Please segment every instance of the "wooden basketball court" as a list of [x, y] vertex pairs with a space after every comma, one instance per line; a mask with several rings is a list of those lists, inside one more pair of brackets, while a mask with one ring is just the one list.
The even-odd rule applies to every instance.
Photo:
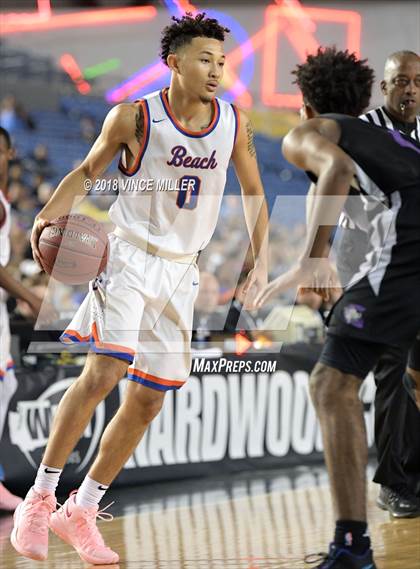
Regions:
[[[172, 507], [169, 499], [163, 508], [152, 504], [138, 513], [135, 504], [125, 506], [124, 514], [107, 523], [99, 522], [107, 544], [120, 553], [120, 568], [141, 569], [301, 569], [314, 567], [303, 562], [304, 555], [325, 550], [332, 535], [333, 521], [328, 488], [324, 486], [304, 489], [243, 494], [219, 501], [216, 490], [213, 503], [204, 503], [199, 494], [194, 494], [182, 504]], [[379, 487], [372, 484], [369, 488], [369, 520], [378, 569], [420, 569], [420, 518], [412, 520], [391, 520], [387, 512], [379, 511], [374, 502]], [[18, 556], [7, 540], [12, 518], [3, 516], [0, 520], [0, 548], [2, 559], [1, 566], [7, 569], [27, 569], [37, 567], [44, 569], [74, 569], [86, 566], [72, 549], [55, 537], [51, 535], [49, 560], [43, 563], [32, 561]]]

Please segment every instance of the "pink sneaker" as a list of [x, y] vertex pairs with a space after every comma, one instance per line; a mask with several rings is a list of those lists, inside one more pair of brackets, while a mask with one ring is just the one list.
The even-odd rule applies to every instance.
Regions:
[[16, 508], [23, 500], [19, 497], [13, 494], [0, 482], [0, 510], [5, 511], [14, 512]]
[[50, 529], [59, 537], [64, 541], [75, 548], [82, 560], [92, 564], [116, 564], [119, 560], [119, 555], [106, 546], [102, 537], [96, 525], [96, 518], [109, 521], [113, 519], [112, 515], [103, 511], [98, 511], [98, 506], [90, 508], [86, 508], [76, 505], [75, 499], [76, 491], [74, 491], [62, 507], [53, 514], [50, 519]]
[[54, 494], [46, 491], [41, 494], [31, 488], [23, 502], [18, 505], [14, 514], [14, 526], [11, 536], [11, 543], [18, 553], [26, 557], [36, 560], [43, 560], [47, 559], [48, 553], [48, 530], [49, 520], [52, 513], [56, 508], [56, 499]]

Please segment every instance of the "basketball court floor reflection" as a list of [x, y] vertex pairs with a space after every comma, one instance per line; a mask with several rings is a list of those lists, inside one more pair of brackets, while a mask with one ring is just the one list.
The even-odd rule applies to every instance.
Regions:
[[[320, 552], [320, 545], [328, 541], [334, 523], [325, 471], [319, 468], [309, 470], [300, 468], [287, 475], [283, 471], [265, 472], [223, 478], [162, 484], [114, 491], [110, 498], [119, 501], [111, 508], [116, 518], [111, 522], [99, 524], [107, 543], [120, 554], [120, 565], [102, 567], [138, 569], [301, 569], [314, 567], [303, 562], [305, 554]], [[369, 516], [378, 569], [418, 569], [420, 565], [420, 519], [408, 520], [391, 520], [388, 514], [378, 509], [374, 502], [378, 487], [372, 484], [369, 488]], [[0, 522], [0, 549], [3, 567], [9, 569], [73, 569], [87, 567], [73, 550], [54, 536], [51, 535], [49, 559], [45, 563], [36, 562], [17, 556], [8, 540], [7, 526], [12, 517], [1, 517]]]

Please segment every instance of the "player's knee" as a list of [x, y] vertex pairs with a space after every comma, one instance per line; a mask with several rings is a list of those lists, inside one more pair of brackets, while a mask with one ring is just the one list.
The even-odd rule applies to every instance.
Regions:
[[162, 407], [164, 399], [164, 392], [154, 390], [134, 383], [130, 386], [131, 390], [130, 396], [132, 399], [131, 403], [134, 403], [136, 407], [136, 415], [140, 418], [143, 423], [148, 424], [152, 422], [154, 418], [158, 415]]
[[321, 402], [324, 398], [327, 391], [328, 393], [328, 387], [330, 383], [329, 378], [329, 372], [330, 368], [321, 363], [317, 363], [312, 371], [309, 381], [309, 388], [310, 394], [312, 401], [316, 408], [320, 407]]
[[91, 360], [80, 377], [79, 381], [88, 399], [96, 399], [101, 400], [106, 397], [109, 393], [125, 375], [127, 366], [124, 362], [111, 358], [107, 358], [108, 361]]
[[356, 382], [349, 379], [349, 376], [336, 369], [332, 368], [321, 363], [317, 363], [311, 374], [309, 385], [311, 398], [315, 407], [319, 410], [331, 411], [335, 409], [339, 409], [341, 405], [347, 405], [357, 398], [357, 394], [360, 383], [356, 386]]
[[163, 400], [157, 400], [152, 402], [148, 402], [147, 404], [142, 407], [142, 417], [144, 422], [148, 424], [152, 422], [154, 418], [158, 415], [162, 408]]
[[87, 399], [98, 399], [100, 400], [106, 397], [116, 384], [116, 379], [115, 375], [111, 373], [106, 375], [101, 374], [95, 371], [89, 371], [88, 373], [84, 374], [79, 378], [79, 382], [81, 383]]

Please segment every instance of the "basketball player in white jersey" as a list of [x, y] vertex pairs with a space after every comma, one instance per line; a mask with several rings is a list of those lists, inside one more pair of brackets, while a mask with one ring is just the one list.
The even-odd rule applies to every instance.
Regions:
[[[226, 102], [214, 97], [222, 77], [225, 59], [223, 48], [225, 29], [204, 14], [177, 19], [163, 31], [161, 46], [163, 60], [172, 72], [170, 88], [146, 97], [139, 103], [118, 105], [107, 116], [101, 133], [84, 162], [64, 179], [35, 221], [32, 237], [33, 256], [39, 261], [38, 239], [43, 228], [53, 219], [70, 211], [76, 200], [83, 198], [85, 181], [98, 179], [117, 154], [121, 152], [120, 168], [128, 179], [152, 180], [150, 189], [133, 195], [123, 189], [109, 213], [117, 228], [109, 240], [110, 251], [107, 269], [91, 285], [91, 290], [62, 339], [67, 342], [90, 342], [91, 350], [82, 374], [66, 393], [58, 407], [47, 447], [33, 487], [15, 513], [15, 525], [11, 539], [18, 552], [34, 559], [46, 559], [48, 550], [48, 527], [75, 548], [82, 559], [93, 564], [117, 563], [119, 556], [105, 545], [95, 523], [100, 499], [139, 443], [147, 427], [161, 409], [166, 390], [180, 388], [189, 376], [191, 359], [190, 352], [191, 323], [198, 282], [197, 254], [209, 241], [215, 227], [229, 161], [232, 156], [244, 197], [244, 211], [255, 261], [247, 283], [249, 294], [257, 295], [267, 283], [267, 242], [268, 215], [258, 169], [251, 124], [245, 115]], [[96, 407], [128, 372], [129, 380], [125, 398], [119, 410], [103, 434], [98, 455], [78, 491], [56, 512], [55, 488], [67, 459], [89, 422]]]
[[[0, 440], [1, 438], [6, 420], [9, 403], [17, 388], [17, 381], [15, 376], [13, 362], [10, 352], [10, 335], [9, 320], [6, 302], [8, 294], [27, 302], [34, 317], [38, 315], [41, 305], [41, 300], [15, 279], [5, 268], [9, 261], [10, 255], [11, 206], [7, 199], [8, 171], [8, 164], [13, 155], [13, 151], [9, 134], [4, 128], [0, 127]], [[4, 485], [5, 473], [0, 463], [0, 511], [13, 511], [22, 500], [10, 492]]]

